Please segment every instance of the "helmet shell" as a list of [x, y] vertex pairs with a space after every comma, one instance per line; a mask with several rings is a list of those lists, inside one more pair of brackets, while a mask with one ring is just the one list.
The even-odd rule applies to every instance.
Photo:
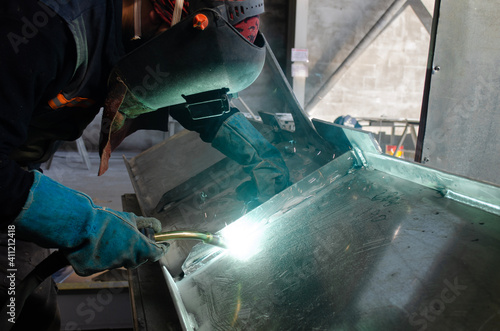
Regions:
[[[122, 58], [112, 72], [110, 77], [117, 77], [124, 82], [128, 90], [137, 101], [151, 110], [184, 103], [183, 95], [190, 95], [225, 88], [229, 89], [228, 93], [236, 93], [250, 86], [258, 77], [263, 67], [265, 60], [265, 40], [259, 32], [254, 43], [250, 42], [245, 38], [215, 10], [209, 9], [203, 9], [192, 14], [168, 30], [155, 37]], [[194, 16], [199, 13], [204, 14], [209, 20], [208, 26], [203, 30], [193, 28], [192, 21]]]

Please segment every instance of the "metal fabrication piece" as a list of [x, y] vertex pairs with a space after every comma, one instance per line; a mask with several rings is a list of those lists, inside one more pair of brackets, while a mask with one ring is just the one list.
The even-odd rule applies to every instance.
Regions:
[[[230, 249], [222, 250], [204, 245], [196, 246], [183, 266], [184, 276], [175, 283], [181, 298], [177, 305], [184, 307], [188, 313], [185, 324], [195, 330], [414, 330], [493, 330], [500, 322], [500, 267], [497, 260], [500, 255], [500, 188], [472, 181], [388, 156], [355, 148], [321, 168], [219, 232], [228, 242], [232, 236], [254, 236], [250, 255], [233, 254]], [[364, 133], [342, 128], [354, 146], [364, 144], [352, 139]], [[229, 228], [240, 228], [242, 233], [228, 232]]]
[[[214, 233], [223, 238], [229, 249], [177, 240], [173, 241], [167, 255], [159, 262], [183, 330], [492, 330], [500, 324], [500, 187], [476, 181], [383, 154], [375, 138], [370, 133], [316, 120], [310, 121], [296, 101], [269, 48], [264, 73], [272, 72], [276, 82], [262, 98], [275, 98], [266, 104], [282, 106], [262, 110], [259, 114], [262, 122], [251, 121], [282, 153], [289, 169], [293, 185], [251, 211], [236, 197], [235, 188], [248, 178], [239, 165], [218, 155], [211, 159], [213, 149], [208, 145], [194, 142], [196, 135], [180, 133], [126, 163], [143, 213], [161, 220], [164, 232], [192, 229]], [[277, 113], [291, 113], [294, 130], [284, 128]], [[196, 151], [183, 159], [165, 151], [178, 151], [179, 155], [185, 155], [184, 141]], [[170, 173], [164, 169], [165, 159], [175, 164], [175, 172]]]

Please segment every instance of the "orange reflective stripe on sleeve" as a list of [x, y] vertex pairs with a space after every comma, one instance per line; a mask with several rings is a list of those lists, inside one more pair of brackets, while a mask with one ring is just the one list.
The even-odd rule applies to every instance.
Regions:
[[56, 97], [48, 101], [49, 106], [54, 110], [63, 107], [82, 107], [84, 108], [92, 106], [95, 102], [94, 100], [87, 98], [81, 97], [77, 97], [69, 99], [65, 99], [67, 98], [61, 93], [59, 93]]

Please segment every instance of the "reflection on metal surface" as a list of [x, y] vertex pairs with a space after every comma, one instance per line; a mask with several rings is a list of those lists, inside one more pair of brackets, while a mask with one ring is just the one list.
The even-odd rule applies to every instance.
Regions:
[[448, 189], [445, 194], [445, 197], [468, 205], [482, 209], [495, 214], [500, 215], [500, 205], [486, 202], [460, 193], [458, 193]]
[[[449, 188], [489, 193], [488, 203], [497, 208], [500, 204], [500, 189], [377, 153], [375, 148], [368, 148], [368, 153], [354, 149], [322, 167], [269, 201], [241, 218], [231, 225], [248, 224], [260, 229], [260, 239], [256, 253], [243, 262], [227, 251], [197, 244], [183, 266], [186, 275], [176, 283], [184, 306], [201, 330], [288, 330], [307, 329], [330, 330], [439, 330], [478, 329], [500, 310], [500, 267], [497, 262], [500, 255], [500, 216], [473, 205], [456, 201], [442, 194]], [[356, 140], [360, 132], [347, 132], [346, 136]], [[429, 183], [438, 178], [439, 189]], [[484, 201], [484, 193], [477, 201]], [[360, 163], [359, 151], [364, 161]]]
[[162, 272], [166, 280], [167, 285], [169, 289], [170, 294], [173, 300], [177, 314], [178, 315], [182, 330], [189, 331], [193, 330], [197, 328], [196, 321], [191, 318], [185, 307], [182, 302], [182, 300], [177, 287], [172, 277], [169, 272], [165, 266], [162, 267]]

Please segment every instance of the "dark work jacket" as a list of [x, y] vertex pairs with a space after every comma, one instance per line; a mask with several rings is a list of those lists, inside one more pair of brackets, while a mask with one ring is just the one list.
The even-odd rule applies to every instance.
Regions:
[[53, 151], [52, 145], [59, 140], [74, 140], [81, 136], [82, 132], [98, 113], [106, 94], [107, 78], [112, 67], [124, 53], [121, 38], [121, 0], [43, 0], [39, 2], [31, 0], [10, 1], [2, 0], [0, 4], [0, 64], [1, 68], [0, 85], [0, 224], [2, 228], [16, 217], [24, 204], [33, 181], [32, 175], [20, 167], [46, 161]]
[[[33, 181], [33, 175], [22, 168], [47, 161], [54, 151], [53, 145], [58, 141], [71, 141], [80, 137], [83, 131], [98, 113], [105, 100], [107, 92], [107, 79], [112, 68], [124, 54], [121, 35], [121, 0], [43, 0], [39, 2], [31, 0], [8, 1], [0, 0], [0, 64], [1, 68], [0, 83], [0, 230], [13, 221], [24, 205]], [[224, 120], [234, 113], [235, 109], [223, 116], [205, 120], [193, 121], [183, 109], [162, 108], [154, 112], [140, 115], [126, 128], [125, 136], [142, 129], [167, 131], [169, 114], [185, 128], [199, 133], [202, 140], [210, 142]]]

